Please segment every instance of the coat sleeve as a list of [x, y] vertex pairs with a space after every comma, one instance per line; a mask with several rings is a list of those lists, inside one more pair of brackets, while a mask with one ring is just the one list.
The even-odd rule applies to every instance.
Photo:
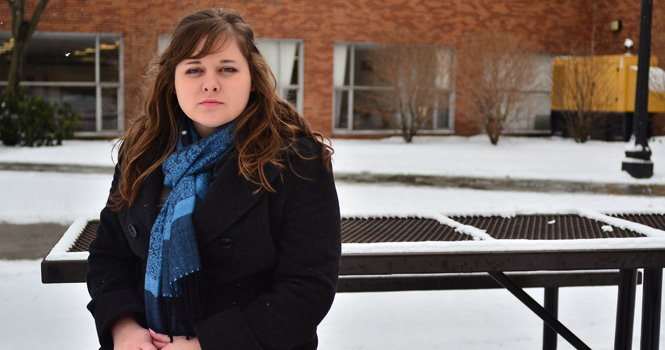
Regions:
[[[121, 226], [117, 211], [111, 211], [109, 207], [105, 207], [100, 214], [100, 224], [97, 229], [96, 236], [89, 248], [88, 271], [86, 278], [88, 290], [92, 298], [88, 308], [94, 317], [100, 343], [103, 349], [113, 349], [113, 344], [110, 329], [111, 324], [122, 315], [130, 313], [144, 314], [144, 305], [142, 296], [138, 296], [137, 289], [136, 273], [139, 260], [137, 256], [132, 252]], [[116, 167], [110, 193], [113, 193], [117, 188], [120, 175], [119, 166]]]
[[316, 328], [331, 307], [336, 290], [341, 250], [341, 235], [339, 205], [332, 172], [325, 169], [314, 143], [310, 140], [306, 143], [300, 142], [300, 156], [292, 156], [282, 179], [284, 186], [279, 189], [289, 192], [283, 206], [280, 229], [275, 243], [277, 252], [277, 263], [271, 292], [262, 295], [244, 309], [233, 308], [196, 323], [194, 328], [203, 350], [212, 349], [290, 349], [316, 336]]

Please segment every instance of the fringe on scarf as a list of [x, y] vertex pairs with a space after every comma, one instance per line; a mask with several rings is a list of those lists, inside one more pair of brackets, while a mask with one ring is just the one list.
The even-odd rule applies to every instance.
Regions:
[[[207, 283], [200, 270], [179, 279], [174, 282], [178, 295], [174, 297], [160, 297], [160, 307], [162, 311], [163, 319], [171, 341], [172, 343], [174, 335], [184, 335], [188, 338], [195, 335], [192, 325], [194, 322], [203, 318], [206, 307]], [[177, 334], [184, 331], [186, 334]]]

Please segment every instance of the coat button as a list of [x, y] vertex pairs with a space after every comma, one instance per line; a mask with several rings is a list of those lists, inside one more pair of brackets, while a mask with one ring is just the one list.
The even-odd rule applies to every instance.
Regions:
[[131, 223], [129, 226], [128, 224], [128, 230], [129, 234], [132, 238], [136, 238], [137, 236], [137, 232], [135, 228]]
[[220, 244], [222, 248], [231, 248], [231, 247], [233, 244], [233, 240], [229, 238], [224, 238], [220, 240]]

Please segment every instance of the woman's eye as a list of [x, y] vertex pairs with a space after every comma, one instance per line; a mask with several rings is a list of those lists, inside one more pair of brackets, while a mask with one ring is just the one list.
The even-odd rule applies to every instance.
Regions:
[[221, 69], [222, 72], [229, 73], [237, 71], [234, 69], [236, 68], [229, 67], [225, 67]]
[[201, 70], [196, 68], [194, 68], [187, 70], [186, 73], [189, 74], [197, 74], [201, 72]]

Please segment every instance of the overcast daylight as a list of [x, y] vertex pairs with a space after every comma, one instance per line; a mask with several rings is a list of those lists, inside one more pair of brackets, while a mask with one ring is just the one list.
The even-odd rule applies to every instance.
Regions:
[[0, 349], [320, 349], [325, 350], [406, 349], [519, 350], [546, 349], [657, 350], [665, 339], [662, 271], [665, 261], [665, 5], [651, 0], [535, 1], [312, 1], [166, 1], [10, 0], [0, 6]]

